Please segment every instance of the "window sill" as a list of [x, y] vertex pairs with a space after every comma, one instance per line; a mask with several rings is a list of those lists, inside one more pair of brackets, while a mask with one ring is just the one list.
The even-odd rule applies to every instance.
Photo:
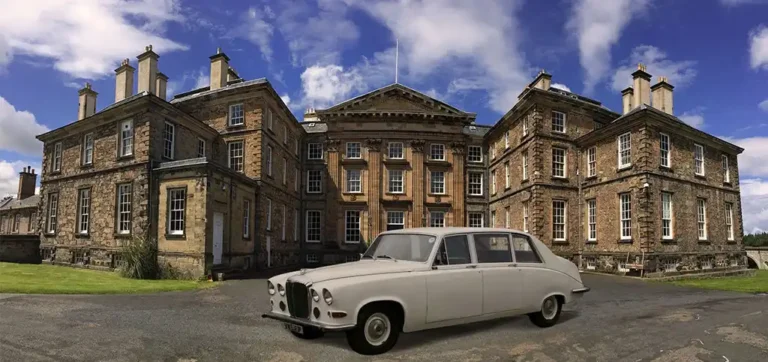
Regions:
[[669, 166], [664, 166], [660, 165], [659, 168], [659, 170], [667, 172], [674, 172], [674, 170]]
[[88, 164], [84, 164], [79, 167], [82, 169], [92, 169], [94, 167], [92, 162]]
[[529, 181], [529, 179], [527, 178], [525, 178], [521, 180], [521, 183], [528, 183]]
[[56, 176], [61, 174], [61, 170], [56, 170], [58, 171], [52, 171], [48, 173], [48, 176]]
[[674, 239], [661, 239], [660, 243], [661, 242], [663, 244], [675, 244], [678, 242]]
[[77, 233], [73, 236], [76, 238], [80, 238], [85, 239], [90, 238], [90, 234], [87, 234]]
[[594, 180], [597, 179], [597, 175], [592, 175], [594, 176], [589, 176], [584, 179], [586, 181]]
[[701, 239], [697, 241], [699, 245], [700, 244], [711, 244], [711, 241], [707, 240], [701, 240]]
[[727, 239], [726, 244], [730, 244], [732, 245], [737, 244], [737, 241], [735, 240], [728, 240]]
[[476, 165], [480, 166], [483, 165], [483, 161], [482, 160], [480, 161], [472, 161], [468, 160], [467, 163], [471, 165]]
[[567, 240], [553, 240], [552, 243], [554, 245], [568, 245], [569, 243], [569, 241]]
[[550, 178], [555, 181], [562, 182], [567, 182], [570, 180], [567, 177], [553, 176]]
[[129, 154], [131, 155], [127, 155], [119, 156], [117, 157], [117, 161], [122, 161], [131, 160], [135, 158], [134, 154]]
[[165, 239], [170, 240], [186, 240], [186, 234], [165, 234]]
[[243, 236], [242, 239], [244, 241], [250, 241], [251, 239], [251, 237], [249, 236]]
[[55, 237], [57, 235], [54, 231], [54, 233], [46, 232], [42, 234], [46, 237]]
[[322, 191], [306, 191], [306, 194], [311, 195], [318, 195], [322, 194]]
[[443, 197], [448, 195], [444, 193], [430, 193], [432, 192], [428, 193], [428, 196], [435, 197]]
[[167, 160], [172, 161], [174, 160], [174, 158], [163, 155], [162, 158], [163, 160]]
[[468, 197], [482, 197], [485, 195], [481, 194], [467, 194]]
[[113, 237], [119, 239], [128, 239], [132, 238], [132, 234], [117, 233], [113, 233]]
[[620, 166], [618, 167], [616, 173], [626, 171], [633, 169], [633, 165], [631, 163], [630, 165]]
[[245, 128], [245, 124], [244, 122], [240, 124], [231, 124], [228, 122], [227, 126], [227, 130], [236, 130], [243, 129]]
[[438, 166], [447, 166], [445, 167], [451, 166], [451, 163], [446, 160], [430, 160], [432, 159], [428, 160], [425, 162], [429, 165]]
[[723, 184], [725, 186], [729, 186], [729, 187], [733, 186], [731, 182], [729, 181], [724, 181]]
[[597, 240], [587, 240], [586, 239], [585, 244], [590, 245], [596, 245], [598, 244]]
[[707, 181], [706, 180], [706, 175], [702, 174], [695, 174], [694, 177], [699, 179]]
[[631, 239], [619, 239], [617, 243], [620, 244], [631, 244], [633, 243], [633, 239], [629, 238]]

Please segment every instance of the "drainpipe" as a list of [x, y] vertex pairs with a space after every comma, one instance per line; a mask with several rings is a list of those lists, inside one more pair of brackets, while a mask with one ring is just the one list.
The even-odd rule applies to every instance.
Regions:
[[578, 189], [578, 213], [577, 211], [578, 219], [578, 231], [579, 239], [576, 244], [577, 245], [578, 265], [580, 269], [583, 267], [582, 259], [584, 238], [583, 237], [583, 225], [582, 221], [583, 203], [582, 176], [580, 172], [580, 163], [582, 162], [581, 153], [580, 149], [576, 149], [578, 162], [576, 162], [577, 168], [576, 173], [577, 177]]

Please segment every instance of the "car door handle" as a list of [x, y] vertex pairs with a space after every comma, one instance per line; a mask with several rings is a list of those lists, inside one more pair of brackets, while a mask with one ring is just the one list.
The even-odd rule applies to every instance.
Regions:
[[469, 265], [465, 268], [475, 268], [478, 266], [476, 265]]

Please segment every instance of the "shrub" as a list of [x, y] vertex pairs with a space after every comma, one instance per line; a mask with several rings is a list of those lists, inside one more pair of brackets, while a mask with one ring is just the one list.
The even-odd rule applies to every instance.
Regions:
[[122, 248], [122, 261], [120, 269], [121, 275], [127, 278], [138, 279], [158, 279], [161, 275], [161, 271], [157, 259], [158, 253], [156, 240], [144, 237], [135, 237]]

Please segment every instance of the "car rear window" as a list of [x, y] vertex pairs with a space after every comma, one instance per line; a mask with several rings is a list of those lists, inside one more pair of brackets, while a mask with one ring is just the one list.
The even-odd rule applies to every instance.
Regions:
[[495, 263], [512, 262], [509, 238], [507, 234], [475, 234], [474, 238], [478, 264], [479, 263]]
[[542, 263], [541, 259], [532, 244], [530, 240], [527, 236], [518, 234], [512, 234], [512, 244], [514, 251], [516, 261], [520, 263]]

